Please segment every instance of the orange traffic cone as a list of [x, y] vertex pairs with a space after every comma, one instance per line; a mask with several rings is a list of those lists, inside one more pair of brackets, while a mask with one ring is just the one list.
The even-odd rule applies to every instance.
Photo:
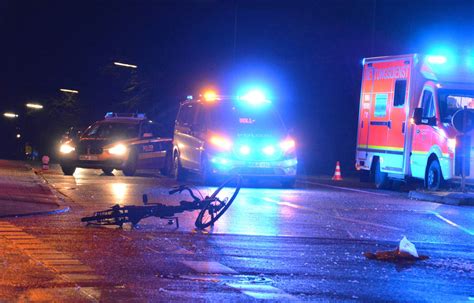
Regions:
[[42, 158], [42, 169], [45, 170], [49, 170], [49, 164], [50, 158], [46, 155], [45, 154]]
[[339, 161], [337, 161], [334, 175], [332, 178], [332, 180], [336, 181], [340, 181], [344, 180], [342, 178], [341, 172], [340, 165]]

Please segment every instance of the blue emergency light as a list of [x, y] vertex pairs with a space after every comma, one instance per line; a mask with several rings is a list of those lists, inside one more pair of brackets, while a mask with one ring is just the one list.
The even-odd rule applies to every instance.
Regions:
[[431, 64], [444, 64], [448, 62], [447, 57], [439, 55], [430, 55], [426, 56], [426, 61]]
[[257, 89], [253, 89], [255, 90], [251, 90], [244, 95], [239, 97], [239, 100], [246, 102], [248, 105], [255, 106], [259, 106], [270, 103], [270, 101], [268, 100], [263, 92]]

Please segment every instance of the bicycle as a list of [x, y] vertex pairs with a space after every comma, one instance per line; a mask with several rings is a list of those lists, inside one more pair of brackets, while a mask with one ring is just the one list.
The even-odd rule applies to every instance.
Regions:
[[[235, 199], [240, 190], [241, 184], [241, 179], [239, 175], [228, 179], [222, 184], [209, 196], [199, 198], [188, 185], [183, 185], [178, 186], [169, 191], [170, 195], [187, 191], [194, 201], [180, 201], [180, 206], [170, 206], [160, 203], [148, 203], [148, 197], [145, 193], [143, 196], [143, 206], [132, 205], [126, 206], [115, 205], [107, 210], [96, 212], [93, 216], [80, 218], [82, 222], [87, 222], [87, 225], [118, 225], [121, 229], [125, 223], [131, 223], [133, 229], [142, 219], [153, 216], [168, 220], [170, 225], [174, 219], [177, 228], [179, 228], [179, 221], [175, 214], [189, 211], [200, 210], [195, 222], [195, 226], [199, 229], [203, 229], [213, 225], [226, 211]], [[230, 198], [224, 194], [223, 189], [234, 183], [235, 181], [235, 189], [231, 190]]]

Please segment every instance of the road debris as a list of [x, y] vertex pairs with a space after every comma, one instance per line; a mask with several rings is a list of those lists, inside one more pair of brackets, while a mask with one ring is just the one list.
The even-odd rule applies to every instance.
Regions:
[[425, 255], [419, 255], [414, 244], [412, 243], [404, 236], [399, 245], [395, 250], [385, 251], [378, 251], [375, 253], [368, 252], [364, 253], [364, 256], [369, 259], [373, 259], [381, 261], [396, 262], [424, 260], [430, 258]]

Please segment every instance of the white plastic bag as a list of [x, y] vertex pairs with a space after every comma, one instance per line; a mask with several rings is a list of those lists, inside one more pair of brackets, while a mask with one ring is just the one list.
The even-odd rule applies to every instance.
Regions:
[[417, 258], [419, 257], [416, 249], [415, 245], [412, 243], [404, 236], [400, 242], [399, 247], [399, 251], [410, 255]]

